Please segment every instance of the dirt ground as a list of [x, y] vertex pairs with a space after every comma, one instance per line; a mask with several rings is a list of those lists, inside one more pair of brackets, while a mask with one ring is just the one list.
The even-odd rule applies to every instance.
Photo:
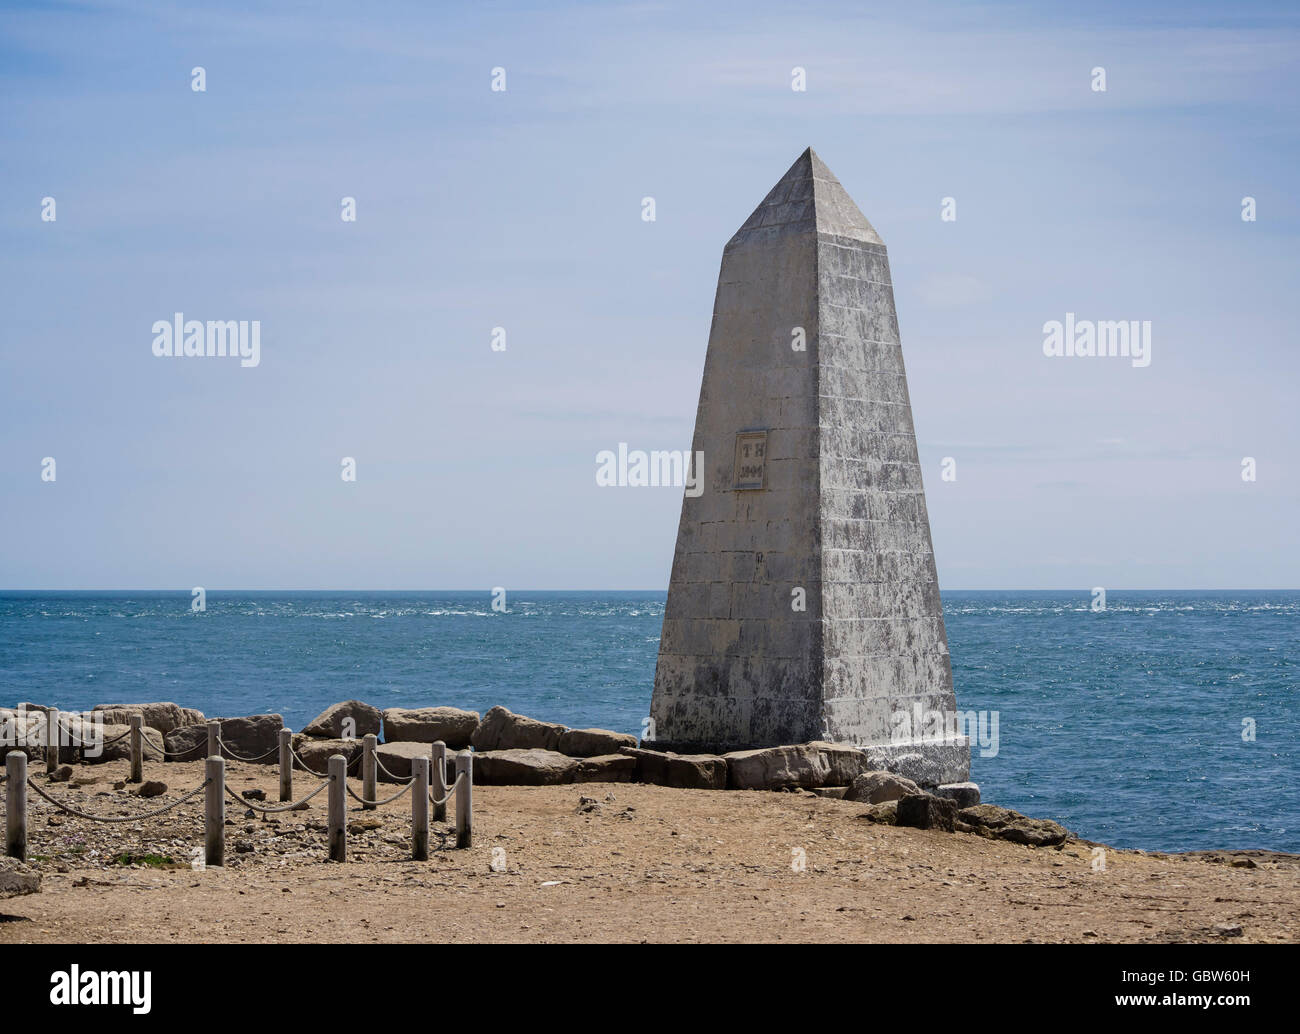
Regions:
[[[326, 862], [324, 793], [305, 810], [258, 820], [228, 800], [227, 867], [195, 871], [189, 861], [202, 845], [202, 795], [163, 817], [112, 825], [66, 816], [29, 791], [31, 863], [44, 876], [41, 893], [0, 901], [0, 943], [231, 942], [411, 942], [435, 936], [447, 941], [878, 942], [1294, 942], [1300, 939], [1300, 856], [1248, 851], [1169, 855], [1107, 850], [1105, 871], [1093, 871], [1093, 844], [1071, 840], [1061, 847], [1036, 849], [972, 835], [880, 826], [859, 818], [863, 805], [790, 793], [691, 791], [624, 783], [546, 787], [475, 787], [473, 848], [455, 851], [451, 826], [436, 826], [430, 861], [417, 863], [409, 857], [410, 797], [368, 813], [349, 798], [349, 821], [375, 827], [350, 832], [347, 864]], [[202, 783], [202, 764], [146, 764], [145, 779], [163, 779], [171, 788], [165, 796], [146, 801], [113, 786], [128, 770], [123, 762], [77, 768], [74, 780], [96, 780], [88, 785], [50, 784], [47, 792], [97, 815], [148, 811]], [[236, 790], [262, 788], [273, 806], [278, 795], [276, 768], [229, 762], [227, 782]], [[317, 785], [309, 775], [298, 773], [295, 798]], [[396, 789], [381, 783], [380, 798]]]

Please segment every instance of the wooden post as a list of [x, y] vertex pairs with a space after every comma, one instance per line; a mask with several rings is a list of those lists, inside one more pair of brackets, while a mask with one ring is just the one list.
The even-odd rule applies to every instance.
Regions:
[[225, 783], [224, 774], [224, 759], [218, 756], [205, 759], [205, 776], [208, 782], [205, 788], [205, 865], [210, 866], [224, 866]]
[[60, 723], [60, 711], [56, 708], [51, 708], [47, 713], [47, 741], [45, 749], [46, 773], [53, 773], [59, 765]]
[[411, 760], [414, 779], [412, 790], [412, 858], [417, 861], [427, 861], [429, 856], [429, 758], [418, 757]]
[[467, 750], [462, 750], [456, 756], [456, 789], [455, 793], [457, 848], [468, 848], [472, 846], [472, 754]]
[[436, 822], [446, 822], [446, 803], [443, 799], [447, 796], [446, 775], [446, 744], [442, 741], [436, 741], [432, 744], [431, 753], [431, 779], [432, 791], [435, 799], [442, 802], [433, 805], [432, 819]]
[[[362, 771], [363, 778], [362, 797], [367, 801], [377, 801], [376, 783], [377, 771], [375, 752], [377, 743], [376, 734], [366, 734], [363, 738], [363, 748]], [[363, 804], [363, 810], [374, 810], [376, 805], [370, 804]]]
[[143, 755], [143, 740], [142, 715], [132, 713], [129, 717], [130, 727], [130, 773], [127, 782], [138, 783], [143, 781], [142, 773]]
[[221, 757], [221, 751], [219, 742], [220, 730], [220, 723], [217, 721], [207, 721], [207, 757]]
[[282, 728], [279, 732], [279, 754], [280, 778], [279, 801], [284, 802], [292, 800], [292, 760], [291, 745], [292, 731], [287, 728]]
[[6, 855], [25, 863], [27, 859], [27, 755], [20, 750], [15, 750], [6, 756], [7, 781], [6, 788]]
[[334, 754], [328, 760], [328, 773], [330, 784], [327, 794], [328, 798], [328, 833], [329, 859], [333, 861], [346, 862], [346, 782], [347, 760], [342, 754]]

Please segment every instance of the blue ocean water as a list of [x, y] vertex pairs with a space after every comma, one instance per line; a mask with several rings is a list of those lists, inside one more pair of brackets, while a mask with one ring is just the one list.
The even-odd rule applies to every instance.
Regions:
[[[1169, 850], [1252, 846], [1300, 852], [1300, 620], [1300, 592], [1110, 592], [1105, 612], [1092, 612], [1090, 595], [1082, 592], [946, 592], [944, 604], [960, 709], [998, 714], [997, 755], [972, 757], [972, 775], [989, 801], [1062, 822], [1082, 836], [1119, 846]], [[209, 592], [205, 613], [192, 613], [186, 592], [0, 592], [0, 705], [31, 701], [73, 710], [104, 703], [170, 699], [216, 716], [279, 711], [297, 729], [330, 703], [356, 697], [382, 707], [444, 704], [484, 710], [495, 704], [545, 720], [638, 733], [649, 706], [665, 594], [658, 592], [521, 592], [510, 594], [507, 613], [495, 613], [484, 592]], [[1253, 743], [1241, 736], [1246, 718], [1256, 725]]]

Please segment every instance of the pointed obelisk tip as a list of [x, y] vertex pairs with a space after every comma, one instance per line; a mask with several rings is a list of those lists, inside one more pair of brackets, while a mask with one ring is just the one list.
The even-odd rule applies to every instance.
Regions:
[[808, 145], [728, 243], [729, 248], [754, 239], [770, 239], [773, 234], [783, 235], [809, 231], [883, 246], [882, 240], [840, 183], [812, 147]]

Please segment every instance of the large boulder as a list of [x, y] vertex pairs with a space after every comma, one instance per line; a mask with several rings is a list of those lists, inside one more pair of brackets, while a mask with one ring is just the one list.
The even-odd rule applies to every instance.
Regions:
[[193, 761], [205, 759], [207, 755], [207, 731], [205, 726], [189, 726], [176, 729], [166, 734], [164, 738], [168, 762]]
[[41, 883], [40, 874], [15, 858], [0, 856], [0, 899], [30, 894], [39, 892]]
[[92, 711], [103, 713], [105, 723], [128, 725], [131, 714], [141, 714], [144, 725], [165, 734], [179, 728], [204, 724], [206, 720], [202, 712], [189, 708], [184, 708], [172, 702], [157, 702], [153, 703], [96, 705]]
[[560, 736], [558, 743], [558, 751], [573, 757], [592, 757], [617, 754], [624, 747], [637, 748], [637, 739], [631, 735], [600, 729], [569, 729]]
[[382, 715], [378, 708], [357, 700], [350, 700], [330, 706], [301, 730], [305, 735], [326, 738], [360, 738], [370, 734], [378, 735], [381, 731]]
[[572, 758], [554, 751], [535, 748], [531, 749], [509, 749], [474, 754], [473, 779], [475, 784], [492, 785], [551, 785], [573, 782], [579, 763]]
[[470, 739], [475, 751], [481, 752], [517, 749], [523, 750], [534, 749], [557, 751], [561, 736], [568, 730], [564, 725], [545, 722], [515, 714], [502, 706], [495, 706], [489, 710]]
[[1050, 820], [1034, 819], [1014, 811], [989, 804], [981, 804], [960, 810], [957, 814], [958, 820], [980, 835], [1031, 846], [1053, 846], [1063, 843], [1070, 835], [1066, 828]]
[[896, 825], [925, 829], [936, 829], [952, 833], [958, 809], [954, 801], [922, 792], [905, 795], [896, 801]]
[[577, 761], [574, 776], [574, 782], [581, 783], [610, 782], [631, 782], [635, 777], [637, 762], [635, 758], [624, 754], [611, 754], [582, 758]]
[[884, 803], [898, 800], [908, 794], [920, 794], [922, 789], [910, 780], [896, 774], [884, 771], [869, 771], [855, 777], [844, 796], [844, 800], [874, 804]]
[[[97, 745], [91, 736], [89, 723], [85, 734], [87, 738], [81, 749], [81, 760], [88, 764], [93, 764], [130, 759], [130, 745], [129, 726], [108, 724], [95, 728], [95, 735], [102, 733], [102, 741]], [[142, 729], [143, 745], [143, 757], [145, 761], [164, 761], [165, 736], [157, 730], [147, 727]], [[63, 758], [63, 747], [59, 756]]]
[[[431, 758], [431, 744], [411, 742], [382, 743], [376, 747], [376, 757], [381, 767], [377, 767], [377, 780], [384, 782], [404, 781], [412, 776], [411, 762], [413, 758], [420, 757]], [[361, 766], [365, 762], [360, 762], [352, 772], [357, 775], [361, 775]], [[432, 762], [430, 774], [432, 780]]]
[[364, 747], [363, 741], [342, 739], [322, 739], [310, 737], [298, 732], [293, 736], [291, 746], [301, 762], [295, 762], [295, 767], [301, 768], [305, 765], [308, 770], [320, 776], [327, 775], [329, 758], [336, 754], [342, 754], [347, 760], [350, 774], [360, 774], [360, 763], [354, 765], [355, 759], [362, 754]]
[[732, 752], [725, 755], [728, 767], [728, 789], [778, 790], [796, 788], [810, 789], [822, 786], [850, 785], [857, 776], [870, 769], [866, 755], [855, 747], [813, 740], [809, 743]]
[[[220, 724], [221, 739], [226, 749], [222, 754], [229, 760], [242, 760], [255, 759], [250, 763], [267, 764], [278, 764], [278, 736], [283, 724], [280, 714], [267, 714], [241, 717], [216, 719]], [[207, 755], [207, 724], [200, 726], [184, 726], [165, 735], [168, 762], [203, 760]]]
[[981, 801], [981, 794], [978, 784], [968, 781], [964, 782], [940, 785], [932, 791], [936, 796], [948, 798], [955, 801], [959, 810], [979, 805]]
[[432, 707], [416, 709], [390, 708], [382, 712], [384, 738], [386, 742], [412, 742], [431, 743], [441, 740], [451, 750], [463, 749], [469, 746], [473, 735], [480, 722], [480, 716], [478, 712], [451, 707]]
[[637, 764], [635, 775], [638, 782], [677, 788], [708, 789], [724, 790], [727, 786], [728, 763], [724, 758], [712, 755], [681, 755], [638, 748], [624, 747], [619, 752], [635, 758]]

